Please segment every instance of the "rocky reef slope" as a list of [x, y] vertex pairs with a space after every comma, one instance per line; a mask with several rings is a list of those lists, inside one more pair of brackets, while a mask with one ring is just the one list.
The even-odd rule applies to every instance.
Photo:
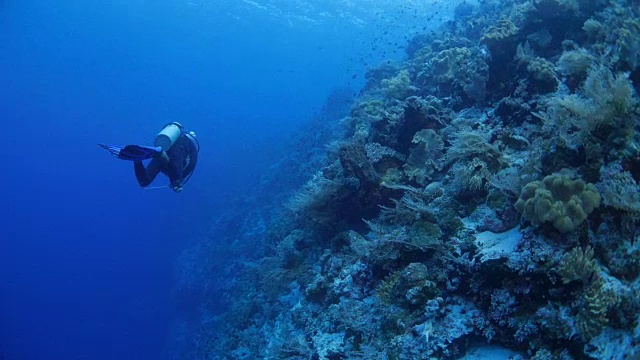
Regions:
[[334, 139], [312, 165], [291, 162], [290, 168], [305, 169], [311, 179], [286, 201], [286, 207], [265, 217], [244, 219], [241, 241], [228, 242], [225, 247], [252, 246], [254, 257], [228, 260], [226, 276], [214, 287], [227, 296], [229, 309], [215, 319], [222, 329], [201, 341], [203, 350], [213, 359], [455, 359], [488, 344], [521, 359], [630, 359], [640, 355], [640, 241], [638, 233], [640, 218], [640, 120], [637, 91], [640, 87], [640, 15], [633, 1], [567, 0], [511, 0], [459, 5], [455, 19], [436, 31], [414, 38], [408, 46], [406, 62], [383, 64], [367, 72], [367, 83], [346, 116], [331, 131], [347, 134]]

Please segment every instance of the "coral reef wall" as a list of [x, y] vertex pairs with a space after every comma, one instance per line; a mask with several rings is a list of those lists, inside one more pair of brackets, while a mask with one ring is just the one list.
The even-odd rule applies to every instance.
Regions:
[[309, 181], [287, 199], [284, 207], [273, 206], [257, 219], [249, 212], [239, 224], [229, 221], [218, 225], [236, 228], [219, 232], [242, 234], [221, 248], [252, 247], [254, 256], [224, 260], [224, 270], [213, 265], [208, 276], [225, 278], [212, 287], [227, 299], [225, 311], [217, 314], [198, 351], [211, 359], [457, 359], [490, 346], [517, 359], [632, 359], [640, 357], [640, 131], [638, 92], [640, 88], [640, 14], [634, 1], [574, 0], [510, 0], [460, 4], [455, 18], [437, 31], [412, 39], [403, 63], [387, 63], [368, 71], [366, 85], [345, 117], [330, 128], [335, 136], [319, 157], [317, 148], [301, 162], [289, 165], [295, 175], [305, 173]]
[[214, 219], [206, 236], [193, 240], [177, 261], [173, 294], [177, 309], [164, 351], [164, 357], [168, 359], [207, 359], [212, 349], [212, 339], [217, 337], [230, 306], [237, 306], [236, 300], [229, 295], [242, 284], [236, 279], [253, 267], [252, 261], [260, 261], [270, 250], [270, 246], [281, 239], [284, 229], [289, 227], [284, 204], [290, 202], [295, 190], [301, 187], [309, 178], [308, 174], [316, 171], [326, 162], [325, 148], [332, 142], [345, 137], [346, 133], [341, 126], [341, 119], [348, 114], [354, 98], [354, 91], [347, 87], [337, 87], [330, 92], [323, 107], [294, 136], [286, 146], [289, 155], [270, 166], [270, 170], [253, 184], [253, 191], [241, 197], [222, 214]]

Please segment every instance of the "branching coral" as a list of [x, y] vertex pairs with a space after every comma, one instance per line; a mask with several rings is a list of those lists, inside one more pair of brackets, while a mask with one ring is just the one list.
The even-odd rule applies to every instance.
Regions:
[[447, 150], [445, 157], [445, 162], [452, 165], [454, 191], [458, 193], [471, 192], [488, 189], [490, 180], [492, 176], [506, 166], [506, 162], [499, 148], [489, 142], [492, 133], [483, 131], [471, 130], [468, 126], [458, 124], [447, 129], [456, 133], [451, 133], [449, 140], [451, 145]]
[[340, 182], [326, 178], [319, 170], [307, 184], [290, 199], [287, 205], [294, 213], [309, 211], [318, 211], [325, 206], [335, 197], [337, 192], [340, 187]]
[[[633, 216], [624, 216], [619, 224], [601, 224], [591, 238], [595, 246], [599, 251], [598, 255], [610, 273], [619, 278], [630, 280], [636, 279], [640, 274], [640, 238], [637, 234], [637, 225], [633, 223], [638, 219]], [[632, 224], [624, 224], [630, 222]]]
[[496, 172], [502, 169], [504, 161], [503, 155], [499, 149], [488, 141], [487, 136], [476, 131], [464, 130], [455, 135], [449, 140], [451, 145], [447, 150], [445, 157], [446, 163], [451, 163], [459, 161], [466, 162], [472, 161], [477, 158], [486, 164], [490, 170]]
[[560, 72], [565, 75], [574, 77], [583, 78], [586, 76], [588, 69], [593, 66], [595, 59], [587, 50], [583, 48], [564, 52], [557, 62], [557, 66]]
[[389, 226], [376, 223], [369, 221], [364, 221], [372, 229], [371, 241], [368, 245], [370, 257], [371, 261], [378, 263], [392, 260], [396, 260], [406, 253], [426, 253], [433, 250], [440, 250], [444, 245], [441, 239], [442, 232], [438, 226], [432, 223], [425, 221], [418, 221], [412, 226]]
[[596, 186], [601, 194], [604, 205], [613, 207], [620, 210], [636, 214], [640, 214], [640, 186], [629, 172], [625, 171], [619, 163], [612, 163], [602, 167], [600, 172], [601, 180]]
[[[601, 65], [590, 68], [582, 91], [586, 99], [591, 100], [597, 108], [587, 110], [596, 113], [589, 114], [598, 122], [591, 127], [595, 129], [599, 123], [609, 121], [617, 116], [630, 113], [636, 105], [636, 101], [633, 97], [633, 86], [626, 73], [620, 73], [614, 74], [608, 67]], [[590, 117], [582, 115], [586, 118]]]
[[386, 222], [397, 225], [412, 225], [421, 220], [432, 222], [437, 222], [439, 228], [443, 231], [451, 234], [461, 227], [461, 223], [448, 196], [444, 191], [444, 186], [440, 183], [436, 182], [432, 182], [423, 189], [414, 188], [409, 186], [384, 184], [383, 186], [396, 190], [403, 190], [404, 194], [400, 200], [393, 199], [394, 207], [382, 206], [382, 209], [380, 218]]
[[492, 173], [489, 169], [487, 163], [477, 157], [468, 162], [456, 163], [452, 168], [454, 173], [453, 184], [456, 191], [460, 193], [467, 191], [476, 192], [474, 191], [488, 190]]
[[576, 247], [562, 257], [561, 263], [558, 269], [558, 272], [561, 276], [565, 284], [575, 280], [580, 280], [585, 283], [588, 282], [593, 273], [599, 270], [597, 263], [594, 258], [594, 249], [588, 246], [584, 251], [582, 248]]
[[634, 113], [638, 102], [633, 95], [633, 86], [627, 74], [621, 73], [614, 75], [608, 67], [601, 65], [590, 67], [586, 80], [579, 93], [560, 97], [555, 97], [550, 100], [546, 112], [541, 112], [534, 114], [544, 120], [551, 129], [571, 147], [575, 147], [589, 143], [604, 140], [608, 142], [607, 146], [617, 145], [622, 146], [628, 142], [633, 133], [634, 120], [638, 117]]
[[393, 149], [374, 142], [369, 143], [365, 144], [365, 150], [368, 160], [373, 164], [377, 163], [381, 161], [385, 158], [393, 158], [402, 159], [402, 156], [398, 152]]
[[518, 211], [522, 213], [524, 218], [528, 220], [536, 227], [548, 222], [552, 224], [560, 233], [566, 233], [575, 230], [600, 203], [600, 195], [593, 184], [588, 184], [581, 180], [574, 180], [567, 174], [557, 173], [546, 177], [541, 181], [534, 181], [525, 185], [515, 206]]
[[605, 284], [601, 274], [596, 274], [583, 295], [583, 305], [576, 316], [576, 326], [584, 339], [588, 340], [599, 334], [609, 321], [607, 315], [608, 309], [617, 302], [615, 297], [609, 290], [605, 288]]

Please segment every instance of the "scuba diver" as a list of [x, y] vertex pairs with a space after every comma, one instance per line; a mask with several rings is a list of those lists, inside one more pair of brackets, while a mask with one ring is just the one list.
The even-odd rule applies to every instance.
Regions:
[[[113, 155], [120, 159], [133, 161], [136, 179], [141, 187], [146, 187], [153, 182], [160, 171], [170, 179], [170, 188], [177, 192], [181, 192], [185, 183], [189, 180], [196, 166], [200, 147], [194, 131], [187, 132], [181, 124], [176, 122], [171, 122], [165, 126], [161, 132], [156, 136], [153, 147], [136, 145], [128, 145], [123, 147], [111, 145], [97, 144], [107, 150]], [[151, 159], [147, 166], [144, 165], [143, 160]]]

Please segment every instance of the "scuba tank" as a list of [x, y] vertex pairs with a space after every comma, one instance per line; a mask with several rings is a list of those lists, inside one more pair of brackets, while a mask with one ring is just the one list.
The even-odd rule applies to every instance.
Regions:
[[162, 130], [156, 137], [154, 141], [154, 147], [161, 147], [162, 151], [166, 151], [170, 149], [182, 133], [183, 126], [176, 122], [171, 122], [165, 126]]

